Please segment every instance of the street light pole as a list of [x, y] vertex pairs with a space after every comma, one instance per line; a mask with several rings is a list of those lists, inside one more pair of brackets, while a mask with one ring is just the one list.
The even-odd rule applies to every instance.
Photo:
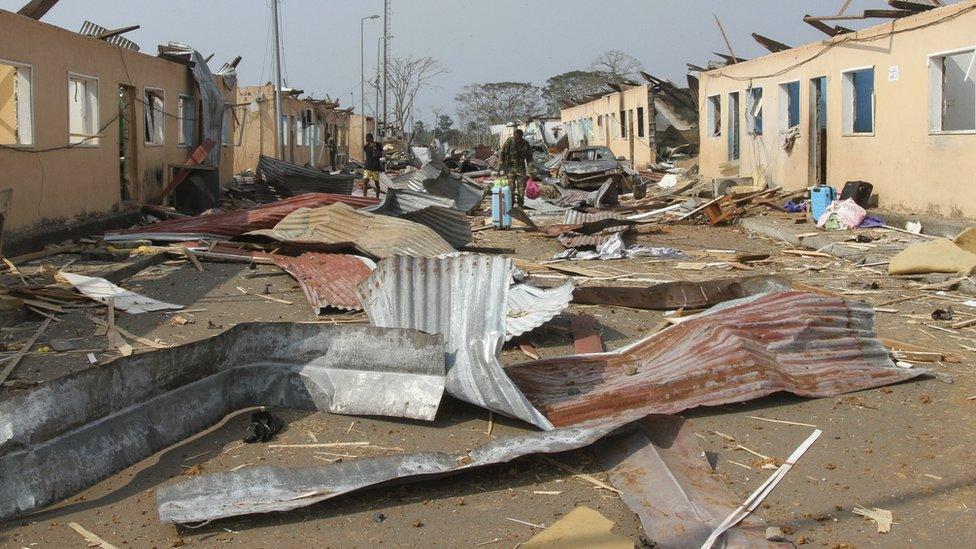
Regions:
[[379, 19], [380, 15], [373, 15], [361, 18], [361, 77], [360, 81], [361, 101], [361, 142], [365, 144], [366, 125], [365, 120], [365, 105], [364, 54], [364, 24], [366, 20], [372, 20]]
[[283, 138], [283, 131], [281, 119], [282, 111], [281, 86], [282, 86], [281, 67], [280, 38], [278, 0], [272, 0], [272, 4], [274, 35], [275, 73], [276, 77], [276, 84], [274, 96], [275, 110], [275, 122], [277, 146], [277, 157], [282, 160], [285, 158]]

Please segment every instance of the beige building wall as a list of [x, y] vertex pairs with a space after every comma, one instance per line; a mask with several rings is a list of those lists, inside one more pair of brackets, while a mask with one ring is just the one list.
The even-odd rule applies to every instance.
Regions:
[[[961, 218], [976, 218], [976, 131], [948, 133], [930, 130], [930, 101], [939, 81], [930, 82], [931, 55], [976, 48], [976, 1], [967, 1], [848, 34], [703, 73], [700, 85], [700, 172], [706, 177], [718, 177], [732, 173], [753, 175], [789, 189], [800, 189], [816, 183], [816, 156], [811, 148], [814, 113], [812, 79], [826, 76], [826, 182], [840, 190], [846, 181], [863, 180], [873, 184], [881, 208]], [[845, 101], [844, 71], [872, 67], [874, 71], [874, 133], [854, 134], [844, 131]], [[800, 92], [799, 137], [790, 153], [782, 148], [786, 102], [780, 91], [780, 84], [798, 80]], [[740, 160], [729, 161], [728, 140], [729, 92], [739, 92]], [[752, 135], [747, 126], [745, 99], [750, 88], [763, 88], [763, 135]], [[722, 131], [720, 136], [711, 136], [708, 102], [715, 95], [721, 103]]]
[[[376, 129], [375, 118], [354, 113], [349, 116], [349, 158], [361, 162], [365, 162], [363, 150], [364, 142], [363, 137], [365, 133], [371, 133], [376, 134]], [[365, 132], [362, 130], [365, 123]]]
[[[653, 96], [649, 96], [648, 86], [642, 85], [611, 94], [581, 105], [561, 110], [561, 120], [570, 140], [570, 147], [581, 146], [584, 142], [588, 145], [595, 146], [600, 145], [609, 147], [618, 158], [622, 156], [631, 161], [635, 169], [647, 169], [650, 164], [656, 162], [655, 129], [655, 112], [653, 106]], [[639, 132], [642, 120], [643, 132]], [[621, 118], [622, 110], [625, 118]]]
[[[239, 88], [237, 102], [244, 129], [237, 143], [234, 169], [235, 173], [256, 169], [260, 155], [279, 157], [274, 120], [283, 120], [284, 160], [300, 165], [312, 164], [318, 167], [328, 167], [330, 160], [326, 136], [332, 136], [336, 139], [338, 161], [342, 162], [348, 153], [350, 134], [350, 115], [345, 111], [336, 110], [331, 103], [300, 98], [285, 94], [282, 98], [282, 111], [286, 119], [280, 119], [276, 114], [274, 100], [274, 86], [268, 85]], [[302, 125], [302, 112], [310, 110], [313, 125], [306, 129]]]
[[[178, 145], [178, 95], [185, 94], [198, 97], [195, 84], [186, 66], [122, 48], [48, 24], [0, 10], [0, 60], [30, 65], [32, 80], [33, 144], [10, 148], [0, 147], [0, 189], [13, 189], [12, 205], [5, 222], [4, 230], [18, 230], [40, 225], [63, 222], [119, 209], [122, 204], [122, 182], [120, 170], [120, 105], [119, 96], [120, 84], [134, 87], [137, 98], [142, 98], [147, 87], [161, 89], [164, 95], [164, 111], [173, 116], [163, 116], [164, 137], [162, 145], [147, 145], [144, 141], [145, 118], [141, 104], [137, 103], [132, 131], [137, 158], [131, 172], [135, 177], [128, 191], [132, 202], [156, 201], [170, 177], [170, 165], [185, 163], [193, 150]], [[69, 148], [68, 73], [97, 79], [97, 111], [98, 141]], [[221, 147], [220, 175], [224, 180], [232, 175], [233, 147]], [[227, 88], [217, 76], [219, 87], [231, 103], [236, 96], [236, 87]]]

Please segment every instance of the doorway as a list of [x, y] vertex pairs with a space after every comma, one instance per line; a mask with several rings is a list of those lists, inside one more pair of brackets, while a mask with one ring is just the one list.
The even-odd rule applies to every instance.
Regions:
[[810, 126], [810, 171], [811, 175], [810, 184], [819, 185], [827, 184], [827, 77], [823, 76], [811, 79], [810, 110], [811, 115]]
[[728, 98], [729, 103], [728, 110], [728, 140], [727, 144], [728, 152], [728, 161], [738, 161], [740, 157], [740, 126], [739, 122], [740, 116], [740, 104], [738, 92], [730, 92]]
[[122, 201], [131, 200], [133, 191], [138, 180], [137, 173], [137, 154], [136, 141], [133, 137], [135, 133], [136, 109], [136, 88], [126, 85], [119, 85], [119, 152], [120, 196]]

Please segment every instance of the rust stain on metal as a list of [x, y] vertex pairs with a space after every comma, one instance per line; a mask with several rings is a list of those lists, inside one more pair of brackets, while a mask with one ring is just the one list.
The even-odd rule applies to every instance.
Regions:
[[575, 289], [572, 302], [583, 304], [597, 304], [659, 310], [686, 308], [696, 309], [712, 306], [722, 302], [767, 292], [787, 290], [791, 286], [786, 280], [770, 276], [758, 276], [754, 277], [716, 279], [701, 281], [680, 281], [657, 284], [649, 286], [582, 286]]
[[361, 310], [362, 306], [356, 294], [356, 288], [358, 284], [368, 279], [375, 266], [371, 260], [352, 255], [308, 252], [296, 257], [273, 254], [271, 259], [276, 265], [294, 277], [301, 287], [316, 314], [320, 314], [324, 308], [330, 307], [346, 310]]
[[807, 397], [826, 397], [902, 381], [921, 375], [923, 370], [897, 368], [874, 333], [874, 314], [870, 306], [833, 297], [790, 291], [773, 293], [719, 305], [711, 312], [699, 315], [614, 352], [564, 357], [511, 366], [506, 371], [526, 396], [557, 427], [621, 413], [676, 413], [693, 407], [745, 401], [784, 391]]

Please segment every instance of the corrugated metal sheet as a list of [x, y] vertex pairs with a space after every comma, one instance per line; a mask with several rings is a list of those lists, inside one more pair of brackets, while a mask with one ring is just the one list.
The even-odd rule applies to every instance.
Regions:
[[497, 359], [505, 338], [505, 322], [512, 275], [511, 261], [506, 257], [475, 254], [457, 254], [441, 258], [422, 258], [395, 256], [381, 262], [368, 280], [359, 286], [358, 293], [371, 324], [383, 327], [409, 327], [427, 332], [444, 334], [448, 368], [447, 390], [452, 396], [506, 415], [524, 420], [545, 429], [551, 429], [551, 423], [531, 405], [507, 376]]
[[616, 212], [609, 211], [591, 212], [583, 212], [575, 210], [566, 210], [563, 223], [568, 225], [577, 224], [586, 224], [609, 219], [624, 221], [624, 226], [634, 224], [626, 220], [626, 215]]
[[465, 214], [455, 209], [453, 200], [420, 192], [389, 189], [384, 196], [383, 202], [375, 206], [363, 208], [362, 211], [402, 218], [430, 227], [450, 244], [458, 249], [465, 246], [473, 239], [470, 225]]
[[293, 510], [370, 487], [439, 477], [494, 464], [505, 463], [522, 456], [540, 453], [560, 453], [587, 446], [621, 427], [622, 422], [600, 422], [589, 425], [516, 436], [494, 440], [468, 452], [449, 453], [433, 452], [345, 460], [318, 467], [295, 469], [265, 466], [191, 477], [178, 484], [160, 487], [157, 491], [157, 504], [160, 520], [165, 523], [186, 524], [248, 514]]
[[361, 306], [355, 292], [358, 284], [366, 280], [376, 265], [367, 258], [352, 255], [306, 252], [297, 257], [272, 254], [272, 262], [294, 277], [301, 287], [316, 314], [321, 314], [323, 309], [330, 307], [345, 310], [362, 310]]
[[310, 193], [255, 207], [249, 209], [163, 221], [152, 225], [125, 230], [117, 234], [105, 234], [105, 241], [118, 241], [147, 239], [165, 241], [179, 241], [199, 239], [228, 239], [240, 236], [250, 231], [271, 228], [289, 214], [300, 208], [307, 208], [325, 206], [339, 202], [358, 208], [366, 207], [377, 203], [376, 199], [321, 193]]
[[518, 284], [511, 287], [509, 293], [507, 301], [507, 312], [505, 322], [505, 337], [506, 341], [532, 330], [546, 323], [568, 307], [573, 295], [574, 285], [571, 279], [567, 279], [565, 283], [557, 287], [551, 288], [540, 288], [526, 284]]
[[679, 281], [656, 284], [648, 286], [597, 286], [589, 285], [578, 288], [573, 295], [573, 302], [583, 304], [596, 304], [660, 310], [686, 308], [697, 309], [712, 306], [722, 302], [758, 294], [791, 289], [789, 282], [781, 278], [770, 276], [756, 276], [754, 277], [715, 279], [702, 281]]
[[573, 208], [583, 206], [591, 206], [600, 209], [619, 204], [617, 186], [613, 179], [607, 179], [598, 189], [593, 191], [573, 190], [563, 190], [564, 194], [557, 199], [553, 200], [554, 205]]
[[863, 303], [801, 292], [779, 292], [726, 303], [614, 352], [549, 359], [509, 367], [505, 369], [525, 395], [557, 426], [573, 425], [594, 418], [605, 418], [621, 412], [672, 413], [699, 406], [745, 401], [783, 390], [805, 397], [825, 397], [902, 381], [921, 375], [923, 370], [897, 368], [875, 335], [873, 308]]
[[337, 203], [319, 208], [301, 208], [284, 217], [274, 228], [247, 232], [251, 236], [262, 236], [293, 245], [330, 250], [348, 249], [352, 248], [375, 257], [384, 258], [398, 254], [431, 257], [451, 253], [456, 250], [431, 229], [415, 222], [355, 210], [346, 204]]
[[238, 324], [212, 338], [120, 358], [98, 367], [76, 371], [25, 392], [10, 393], [0, 400], [0, 479], [0, 519], [7, 519], [62, 500], [151, 455], [215, 425], [229, 413], [253, 406], [273, 406], [351, 414], [385, 415], [433, 420], [443, 393], [445, 374], [443, 337], [414, 331], [344, 326], [264, 322]]
[[454, 200], [457, 208], [464, 212], [469, 212], [481, 205], [485, 195], [485, 190], [478, 185], [457, 179], [451, 176], [447, 176], [426, 181], [424, 185], [425, 189], [430, 194], [447, 198]]
[[294, 194], [298, 194], [312, 192], [350, 195], [353, 189], [355, 176], [347, 174], [331, 174], [287, 162], [263, 155], [260, 155], [256, 171], [258, 177], [263, 179], [267, 183]]
[[573, 248], [593, 247], [598, 248], [615, 236], [612, 234], [605, 234], [585, 235], [572, 231], [558, 235], [557, 241], [568, 249]]
[[540, 214], [549, 215], [553, 215], [560, 214], [568, 210], [564, 207], [557, 206], [541, 198], [531, 199], [533, 198], [524, 197], [524, 203], [525, 207], [534, 210]]
[[[111, 30], [87, 20], [85, 20], [79, 32], [82, 35], [96, 37]], [[136, 52], [140, 51], [138, 44], [120, 35], [115, 35], [104, 40], [105, 42], [125, 48]]]

